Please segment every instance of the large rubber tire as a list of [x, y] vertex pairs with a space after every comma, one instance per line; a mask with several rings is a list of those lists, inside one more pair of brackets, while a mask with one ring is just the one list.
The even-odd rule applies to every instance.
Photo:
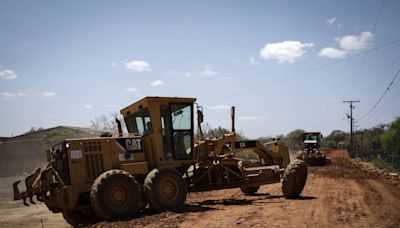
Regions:
[[[253, 195], [259, 190], [260, 186], [249, 187], [241, 186], [240, 188], [242, 192], [246, 195]], [[242, 175], [243, 176], [245, 175], [243, 167], [243, 161], [239, 161], [237, 164], [237, 167]]]
[[307, 164], [303, 161], [299, 159], [296, 159], [290, 163], [287, 167], [283, 174], [282, 191], [285, 197], [288, 198], [297, 198], [301, 193], [305, 185], [307, 178], [308, 171], [307, 168]]
[[161, 168], [159, 169], [154, 169], [146, 176], [143, 188], [144, 190], [145, 197], [151, 209], [158, 212], [167, 211], [178, 211], [182, 209], [187, 195], [187, 187], [185, 182], [182, 177], [177, 170], [169, 168]]
[[97, 215], [103, 219], [110, 220], [125, 219], [131, 216], [135, 215], [141, 203], [141, 194], [139, 186], [134, 177], [127, 172], [120, 170], [109, 170], [97, 177], [92, 186], [90, 196], [93, 209]]
[[62, 214], [64, 218], [71, 226], [76, 227], [81, 224], [84, 228], [85, 227], [89, 224], [97, 221], [97, 219], [95, 215], [94, 214], [92, 215], [86, 214], [79, 212], [71, 210], [65, 210], [67, 211], [62, 211]]
[[259, 190], [260, 186], [250, 187], [243, 187], [242, 185], [241, 190], [245, 195], [253, 195]]

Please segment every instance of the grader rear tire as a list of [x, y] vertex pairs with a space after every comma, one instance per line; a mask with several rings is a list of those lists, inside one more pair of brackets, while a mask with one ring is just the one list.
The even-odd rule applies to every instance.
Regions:
[[77, 213], [73, 211], [62, 211], [63, 218], [65, 219], [67, 223], [74, 227], [79, 226], [77, 225], [81, 224], [81, 221], [79, 221], [80, 216], [81, 217], [80, 213]]
[[303, 161], [299, 159], [295, 159], [294, 161], [289, 164], [284, 172], [283, 176], [282, 189], [283, 193], [286, 198], [297, 198], [301, 193], [305, 185], [307, 178], [308, 171], [307, 170], [307, 164]]
[[185, 182], [177, 170], [169, 168], [162, 168], [158, 169], [153, 169], [146, 177], [144, 184], [144, 192], [146, 200], [149, 204], [150, 208], [158, 212], [167, 211], [179, 211], [183, 206], [186, 199], [187, 191], [187, 187]]
[[109, 170], [97, 177], [92, 186], [90, 196], [93, 209], [97, 215], [104, 219], [108, 220], [125, 219], [134, 215], [137, 211], [141, 203], [141, 194], [139, 186], [134, 177], [125, 171], [119, 170]]

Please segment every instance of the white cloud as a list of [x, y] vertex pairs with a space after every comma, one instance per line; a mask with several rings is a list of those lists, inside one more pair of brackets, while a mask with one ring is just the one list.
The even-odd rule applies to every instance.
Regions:
[[138, 92], [138, 89], [137, 89], [133, 87], [129, 87], [125, 89], [129, 92]]
[[326, 22], [328, 25], [332, 25], [336, 20], [336, 18], [334, 17], [332, 18], [330, 18], [326, 20]]
[[169, 77], [170, 76], [174, 76], [183, 77], [189, 78], [193, 76], [193, 73], [189, 72], [181, 72], [175, 71], [172, 71], [168, 72]]
[[214, 76], [219, 74], [218, 72], [208, 68], [204, 69], [201, 73], [202, 76], [211, 77], [209, 76]]
[[54, 92], [48, 91], [45, 91], [41, 92], [42, 95], [46, 97], [53, 97], [57, 94]]
[[275, 59], [279, 61], [279, 63], [282, 63], [287, 62], [292, 63], [298, 58], [302, 56], [306, 53], [306, 48], [314, 47], [314, 43], [302, 43], [299, 41], [282, 41], [284, 42], [270, 43], [266, 44], [260, 51], [259, 53], [261, 58], [268, 60], [269, 59]]
[[248, 62], [248, 65], [256, 65], [257, 63], [254, 57], [252, 56], [251, 56]]
[[214, 106], [210, 106], [209, 109], [216, 110], [226, 110], [230, 109], [230, 106], [226, 105], [216, 105]]
[[89, 104], [87, 104], [83, 106], [87, 109], [92, 109], [95, 107]]
[[239, 116], [239, 120], [244, 121], [253, 121], [258, 119], [258, 117], [256, 116]]
[[12, 100], [16, 98], [17, 94], [15, 93], [6, 92], [2, 92], [1, 94], [2, 100]]
[[7, 69], [3, 70], [0, 70], [0, 80], [12, 80], [17, 78], [18, 77], [16, 73], [13, 70]]
[[347, 52], [343, 50], [336, 49], [331, 47], [326, 47], [321, 50], [318, 55], [322, 57], [332, 58], [334, 59], [338, 59], [345, 58], [347, 56]]
[[333, 58], [344, 58], [350, 54], [353, 54], [366, 49], [368, 48], [373, 40], [374, 36], [373, 33], [369, 32], [370, 31], [366, 31], [364, 32], [363, 32], [358, 35], [351, 35], [335, 38], [335, 41], [338, 42], [341, 49], [338, 49], [330, 47], [323, 48], [319, 53], [318, 55], [322, 57]]
[[28, 96], [28, 94], [20, 92], [19, 93], [18, 91], [17, 96]]
[[132, 70], [138, 72], [151, 71], [151, 67], [150, 64], [144, 61], [138, 60], [134, 60], [136, 61], [130, 61], [125, 64], [125, 67], [130, 70]]
[[152, 87], [160, 86], [164, 84], [164, 82], [160, 80], [156, 80], [154, 81], [150, 83], [149, 82], [149, 86], [154, 86]]
[[17, 98], [18, 97], [24, 97], [28, 95], [26, 93], [18, 92], [17, 93], [11, 92], [2, 92], [0, 95], [2, 100], [13, 100]]
[[216, 80], [234, 80], [234, 78], [229, 76], [226, 76], [222, 77], [217, 77]]
[[374, 37], [374, 34], [368, 31], [364, 31], [366, 32], [363, 32], [358, 35], [352, 35], [341, 37], [339, 37], [335, 39], [339, 44], [342, 49], [349, 51], [358, 51], [367, 49], [368, 47], [371, 43]]
[[117, 66], [117, 64], [114, 60], [111, 64], [113, 67]]

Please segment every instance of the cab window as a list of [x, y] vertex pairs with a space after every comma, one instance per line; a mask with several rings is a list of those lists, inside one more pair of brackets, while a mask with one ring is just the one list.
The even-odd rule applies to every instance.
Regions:
[[172, 131], [172, 135], [174, 151], [174, 158], [178, 160], [191, 159], [192, 157], [192, 153], [193, 147], [192, 149], [193, 129], [192, 123], [193, 109], [191, 102], [190, 104], [171, 104], [170, 107], [171, 113]]
[[128, 132], [133, 133], [131, 132], [136, 133], [140, 135], [141, 136], [151, 133], [153, 131], [152, 124], [149, 112], [147, 108], [142, 108], [139, 112], [128, 115], [125, 119], [125, 122], [127, 126]]

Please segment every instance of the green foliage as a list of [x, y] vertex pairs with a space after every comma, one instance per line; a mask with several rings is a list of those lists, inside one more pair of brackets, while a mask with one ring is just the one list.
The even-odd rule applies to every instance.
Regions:
[[286, 136], [282, 137], [281, 136], [281, 141], [285, 144], [291, 149], [298, 150], [302, 148], [303, 143], [302, 136], [305, 131], [301, 129], [297, 129], [288, 133]]
[[[209, 124], [207, 123], [206, 123], [203, 130], [204, 136], [207, 138], [216, 138], [221, 137], [225, 134], [227, 134], [231, 132], [231, 131], [225, 128], [223, 128], [219, 126], [216, 128], [211, 128]], [[247, 140], [246, 136], [240, 131], [236, 131], [237, 136], [237, 140]]]
[[66, 139], [68, 139], [84, 137], [84, 135], [81, 131], [74, 129], [69, 128], [65, 128], [61, 127], [61, 128], [55, 130], [49, 131], [46, 134], [43, 138], [44, 138], [45, 147], [48, 148], [50, 148], [56, 144]]
[[246, 161], [253, 162], [260, 162], [260, 158], [253, 150], [249, 149], [239, 149], [241, 150], [237, 150], [236, 154], [235, 152], [235, 157]]
[[38, 131], [42, 131], [44, 129], [41, 127], [38, 128], [32, 127], [31, 126], [30, 130], [29, 130], [26, 132], [24, 133], [26, 134], [38, 132]]
[[381, 136], [385, 131], [385, 125], [381, 124], [371, 128], [359, 131], [354, 134], [354, 151], [352, 152], [352, 156], [366, 159], [371, 160], [380, 157], [385, 160], [387, 156], [384, 151], [382, 147], [381, 140], [380, 141]]
[[384, 150], [389, 153], [399, 156], [400, 154], [400, 117], [398, 117], [389, 127], [389, 129], [381, 135], [381, 139], [383, 146]]
[[338, 148], [342, 146], [344, 146], [347, 144], [343, 144], [341, 143], [345, 143], [345, 141], [348, 136], [348, 134], [340, 130], [334, 130], [327, 136], [323, 138], [321, 143], [323, 148]]

